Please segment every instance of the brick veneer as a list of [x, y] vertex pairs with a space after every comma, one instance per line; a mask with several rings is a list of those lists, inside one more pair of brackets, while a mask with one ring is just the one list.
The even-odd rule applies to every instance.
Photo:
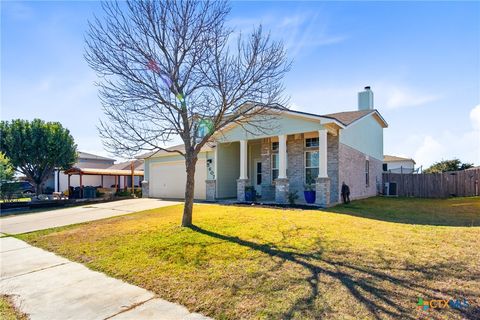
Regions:
[[[340, 142], [338, 150], [339, 154], [339, 184], [337, 187], [337, 197], [340, 196], [340, 191], [342, 180], [350, 187], [350, 198], [355, 199], [364, 198], [377, 195], [377, 185], [381, 184], [382, 172], [382, 161], [381, 161], [370, 156], [368, 158], [370, 164], [369, 185], [366, 185], [365, 166], [367, 156], [363, 153]], [[341, 198], [337, 198], [339, 202]]]

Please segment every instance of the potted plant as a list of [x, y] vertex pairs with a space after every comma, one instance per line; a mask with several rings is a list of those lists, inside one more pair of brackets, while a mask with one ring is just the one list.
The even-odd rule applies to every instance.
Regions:
[[252, 186], [246, 186], [245, 189], [245, 201], [248, 202], [254, 202], [256, 198], [256, 192], [254, 187]]
[[315, 203], [316, 197], [316, 193], [314, 185], [310, 184], [306, 184], [308, 185], [305, 185], [304, 196], [305, 200], [308, 204], [312, 204]]

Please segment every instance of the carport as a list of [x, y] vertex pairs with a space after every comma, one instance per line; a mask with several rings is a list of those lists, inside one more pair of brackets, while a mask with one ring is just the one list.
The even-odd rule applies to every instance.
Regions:
[[133, 163], [131, 166], [131, 170], [109, 169], [87, 168], [80, 168], [74, 167], [63, 172], [68, 175], [68, 190], [70, 190], [70, 179], [72, 175], [79, 175], [80, 183], [81, 197], [83, 197], [83, 182], [82, 177], [86, 175], [90, 175], [101, 176], [101, 184], [102, 188], [104, 187], [103, 176], [115, 176], [115, 190], [118, 191], [121, 177], [125, 178], [124, 179], [124, 186], [126, 186], [127, 177], [131, 177], [131, 184], [132, 194], [135, 190], [134, 181], [134, 177], [137, 176], [143, 177], [145, 172], [138, 170], [134, 170]]

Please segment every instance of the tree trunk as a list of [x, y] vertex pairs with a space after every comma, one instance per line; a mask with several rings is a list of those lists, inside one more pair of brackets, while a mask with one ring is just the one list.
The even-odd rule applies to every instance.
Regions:
[[195, 176], [195, 168], [197, 160], [197, 157], [195, 156], [191, 158], [187, 156], [186, 159], [186, 170], [187, 178], [185, 190], [185, 198], [184, 211], [182, 221], [182, 227], [189, 227], [193, 225], [192, 222], [193, 204], [194, 198]]
[[42, 183], [40, 183], [34, 182], [36, 196], [38, 197], [41, 193], [42, 195]]

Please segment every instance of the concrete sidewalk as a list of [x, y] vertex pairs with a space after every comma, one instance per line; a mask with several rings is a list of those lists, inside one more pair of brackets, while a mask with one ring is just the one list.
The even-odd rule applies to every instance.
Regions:
[[93, 271], [78, 263], [75, 263], [54, 254], [32, 246], [20, 240], [10, 237], [0, 238], [0, 294], [11, 295], [16, 306], [20, 311], [29, 315], [30, 319], [77, 319], [81, 320], [100, 319], [159, 319], [179, 319], [200, 320], [211, 319], [196, 313], [189, 313], [185, 307], [157, 298], [153, 293], [141, 288], [107, 276], [102, 273]]
[[127, 214], [139, 211], [153, 209], [155, 208], [179, 204], [180, 202], [146, 198], [147, 199], [132, 199], [102, 203], [68, 208], [28, 214], [22, 214], [0, 218], [0, 233], [11, 234], [17, 234], [67, 225], [96, 220], [116, 216]]

